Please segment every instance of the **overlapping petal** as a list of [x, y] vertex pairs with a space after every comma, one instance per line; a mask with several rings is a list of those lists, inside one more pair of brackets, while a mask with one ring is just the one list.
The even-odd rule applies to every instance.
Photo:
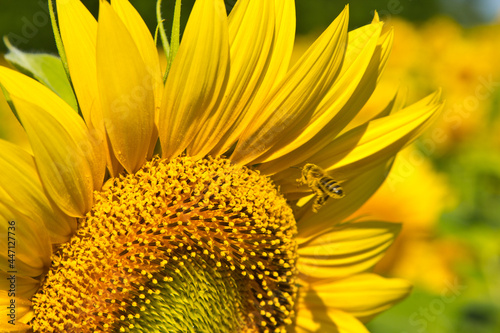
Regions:
[[0, 151], [2, 151], [2, 155], [0, 155], [0, 186], [5, 192], [4, 196], [8, 196], [13, 202], [23, 203], [18, 207], [24, 214], [28, 216], [34, 221], [38, 221], [46, 226], [49, 231], [52, 242], [57, 243], [62, 243], [68, 240], [76, 229], [76, 219], [69, 217], [52, 204], [46, 196], [37, 172], [34, 159], [32, 155], [26, 152], [19, 147], [6, 141], [0, 140]]
[[410, 143], [422, 132], [439, 113], [443, 105], [439, 101], [441, 92], [437, 92], [424, 99], [394, 114], [381, 118], [376, 119], [366, 124], [357, 127], [339, 137], [317, 154], [310, 158], [312, 162], [321, 161], [327, 170], [335, 170], [342, 173], [361, 173], [389, 156], [395, 156], [397, 152]]
[[[265, 154], [261, 159], [265, 162], [278, 158], [292, 151], [308, 141], [312, 138], [324, 127], [330, 124], [335, 126], [330, 126], [330, 133], [339, 133], [343, 126], [357, 113], [342, 108], [349, 100], [358, 87], [359, 83], [366, 74], [367, 67], [374, 56], [382, 28], [382, 23], [378, 23], [365, 26], [353, 31], [348, 34], [348, 43], [345, 56], [338, 76], [332, 86], [324, 96], [320, 104], [319, 104], [304, 130], [294, 133], [296, 136], [287, 135], [279, 139], [289, 143], [277, 151], [273, 149], [272, 153]], [[375, 77], [377, 77], [378, 72], [373, 70], [368, 72]], [[343, 113], [339, 114], [342, 109]]]
[[164, 158], [172, 158], [184, 151], [206, 120], [211, 117], [217, 109], [226, 86], [229, 73], [229, 47], [227, 19], [224, 3], [220, 0], [200, 0], [195, 3], [184, 33], [182, 42], [170, 70], [165, 86], [162, 103], [159, 115], [159, 134]]
[[201, 157], [207, 154], [219, 141], [230, 126], [251, 103], [266, 74], [270, 61], [274, 39], [275, 18], [274, 1], [257, 1], [243, 0], [237, 2], [228, 19], [228, 25], [231, 67], [225, 93], [219, 107], [207, 121], [188, 148], [187, 152], [190, 156]]
[[129, 173], [135, 172], [144, 164], [149, 148], [155, 124], [155, 78], [149, 67], [145, 62], [133, 38], [120, 18], [106, 1], [101, 1], [97, 37], [97, 80], [105, 127], [115, 156]]
[[[336, 137], [352, 119], [356, 117], [358, 111], [369, 98], [374, 90], [386, 64], [392, 44], [392, 30], [379, 36], [380, 32], [380, 24], [377, 23], [349, 32], [348, 39], [352, 42], [348, 44], [345, 61], [338, 79], [317, 108], [316, 115], [322, 115], [322, 117], [314, 117], [310, 123], [311, 129], [308, 127], [291, 143], [289, 147], [282, 150], [280, 154], [287, 153], [282, 156], [278, 155], [268, 157], [269, 161], [262, 164], [258, 169], [267, 174], [273, 174], [283, 170], [290, 165], [295, 165], [305, 161], [333, 141]], [[376, 46], [373, 50], [373, 44], [376, 39]], [[369, 59], [369, 63], [365, 62]]]
[[0, 80], [10, 95], [29, 138], [30, 143], [33, 150], [39, 175], [47, 192], [62, 211], [71, 216], [82, 216], [91, 208], [94, 188], [100, 188], [104, 176], [105, 166], [101, 143], [91, 136], [82, 119], [62, 100], [50, 90], [34, 80], [7, 68], [0, 67]]
[[307, 119], [311, 117], [316, 107], [320, 102], [323, 95], [329, 88], [337, 75], [345, 53], [347, 34], [348, 12], [346, 8], [339, 16], [308, 50], [280, 83], [260, 105], [252, 105], [254, 116], [250, 121], [241, 135], [231, 159], [234, 163], [245, 164], [251, 161], [258, 162], [256, 158], [273, 147], [273, 150], [280, 148], [283, 143], [275, 141], [285, 133], [302, 131], [307, 124]]

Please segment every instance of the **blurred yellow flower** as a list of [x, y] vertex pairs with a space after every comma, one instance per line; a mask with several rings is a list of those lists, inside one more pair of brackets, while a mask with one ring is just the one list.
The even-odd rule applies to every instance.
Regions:
[[[222, 0], [198, 0], [193, 8], [178, 52], [163, 83], [157, 49], [145, 24], [127, 0], [101, 1], [98, 23], [79, 0], [57, 0], [57, 16], [65, 57], [82, 117], [52, 91], [30, 77], [0, 66], [0, 79], [28, 136], [32, 154], [7, 141], [1, 141], [0, 209], [2, 234], [15, 238], [15, 255], [0, 254], [0, 273], [14, 281], [14, 291], [4, 280], [0, 292], [1, 309], [14, 302], [14, 317], [3, 316], [0, 327], [3, 332], [146, 332], [156, 331], [249, 332], [317, 331], [340, 332], [366, 332], [363, 323], [408, 295], [411, 286], [404, 280], [383, 278], [369, 272], [399, 232], [399, 226], [379, 221], [346, 222], [346, 218], [358, 209], [382, 184], [398, 151], [416, 138], [442, 108], [438, 92], [408, 107], [396, 102], [361, 123], [356, 116], [380, 79], [392, 42], [392, 31], [384, 32], [377, 17], [371, 24], [347, 33], [348, 13], [347, 7], [292, 68], [288, 68], [295, 31], [295, 11], [293, 0], [261, 1], [239, 0], [228, 18]], [[315, 214], [311, 210], [314, 199], [297, 206], [298, 201], [322, 190], [298, 185], [299, 171], [307, 162], [320, 166], [328, 176], [341, 175], [346, 198], [329, 201]], [[159, 138], [162, 156], [152, 156]]]
[[497, 60], [500, 56], [500, 50], [497, 46], [500, 42], [500, 24], [465, 30], [456, 23], [446, 18], [436, 18], [417, 28], [414, 24], [395, 18], [391, 22], [396, 32], [394, 46], [386, 71], [375, 92], [365, 108], [373, 112], [390, 101], [395, 91], [401, 87], [409, 88], [409, 99], [426, 94], [441, 86], [446, 97], [446, 106], [441, 116], [427, 133], [424, 148], [427, 154], [443, 154], [467, 139], [482, 132], [488, 121], [489, 110], [495, 107], [494, 96], [500, 85], [500, 67]]

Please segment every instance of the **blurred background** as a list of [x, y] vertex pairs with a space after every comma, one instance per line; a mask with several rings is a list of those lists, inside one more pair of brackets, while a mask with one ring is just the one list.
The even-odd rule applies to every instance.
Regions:
[[[382, 109], [399, 89], [407, 94], [407, 102], [413, 102], [442, 87], [446, 104], [439, 120], [415, 143], [400, 154], [385, 184], [358, 213], [393, 222], [404, 222], [402, 234], [374, 270], [385, 276], [410, 279], [415, 285], [413, 294], [397, 306], [376, 318], [369, 325], [370, 331], [378, 333], [467, 332], [481, 333], [500, 332], [500, 69], [500, 0], [380, 0], [370, 1], [352, 0], [350, 4], [350, 28], [354, 29], [370, 22], [376, 9], [387, 25], [394, 27], [395, 35], [393, 51], [379, 86], [363, 111], [369, 113]], [[0, 0], [0, 36], [8, 36], [13, 45], [25, 51], [56, 53], [45, 0]], [[296, 0], [297, 14], [297, 56], [304, 51], [345, 6], [345, 1], [321, 0]], [[4, 101], [0, 99], [0, 137], [23, 144], [26, 140]], [[156, 26], [155, 0], [131, 0], [153, 32]], [[172, 17], [173, 1], [164, 1], [164, 18]], [[183, 20], [185, 24], [193, 0], [184, 0], [183, 5]], [[99, 0], [83, 0], [90, 10], [96, 15]], [[228, 10], [235, 0], [226, 0]], [[0, 54], [6, 53], [6, 49], [2, 42]]]

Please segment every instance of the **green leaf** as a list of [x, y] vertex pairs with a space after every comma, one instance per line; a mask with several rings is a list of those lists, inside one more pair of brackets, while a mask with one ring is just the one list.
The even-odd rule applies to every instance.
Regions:
[[64, 68], [60, 58], [49, 54], [39, 53], [37, 54], [24, 52], [16, 48], [4, 37], [4, 41], [9, 51], [5, 56], [5, 59], [9, 61], [12, 65], [25, 74], [30, 76], [46, 86], [53, 91], [64, 100], [76, 111], [78, 111], [78, 105], [70, 83], [68, 79]]

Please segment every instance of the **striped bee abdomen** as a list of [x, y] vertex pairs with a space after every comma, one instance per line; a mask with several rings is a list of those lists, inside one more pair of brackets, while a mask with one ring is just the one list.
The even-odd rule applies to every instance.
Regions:
[[334, 198], [341, 198], [345, 195], [344, 194], [342, 187], [334, 179], [327, 176], [323, 176], [319, 181], [319, 185], [324, 192], [329, 196], [333, 197]]

